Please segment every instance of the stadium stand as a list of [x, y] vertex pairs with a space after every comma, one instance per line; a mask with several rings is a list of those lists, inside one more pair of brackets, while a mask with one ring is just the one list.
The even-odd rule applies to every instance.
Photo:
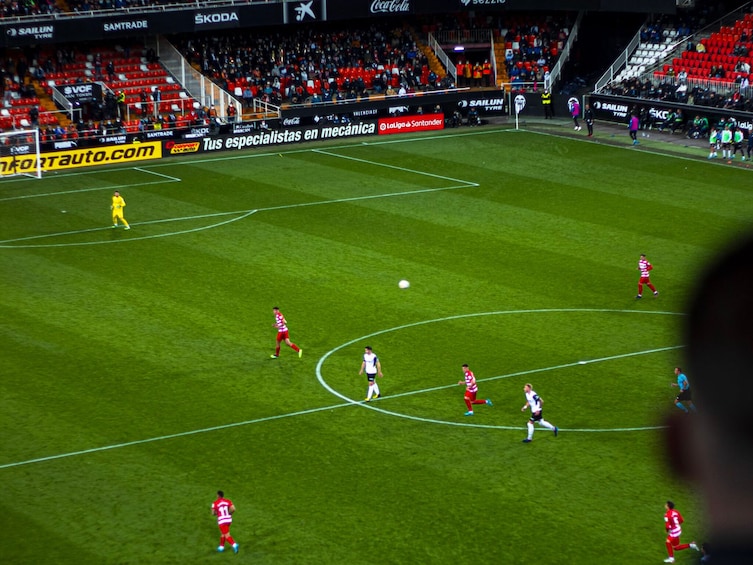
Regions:
[[741, 111], [753, 111], [753, 92], [750, 88], [750, 75], [753, 64], [753, 13], [747, 12], [732, 20], [718, 22], [697, 32], [693, 26], [704, 22], [683, 23], [677, 26], [645, 26], [640, 33], [641, 42], [628, 61], [626, 67], [608, 84], [599, 92], [616, 95], [650, 99]]
[[430, 67], [430, 57], [410, 29], [394, 22], [380, 23], [361, 29], [337, 31], [332, 29], [298, 30], [287, 35], [277, 34], [270, 35], [234, 33], [181, 36], [172, 39], [193, 66], [228, 91], [241, 98], [247, 88], [253, 97], [279, 105], [284, 101], [297, 104], [318, 96], [324, 101], [360, 97], [367, 91], [378, 94], [385, 92], [388, 86], [410, 90], [432, 88], [430, 73], [444, 76], [444, 69]]

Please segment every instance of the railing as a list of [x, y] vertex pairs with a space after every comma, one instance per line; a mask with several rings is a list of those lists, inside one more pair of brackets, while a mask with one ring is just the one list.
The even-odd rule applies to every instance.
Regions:
[[585, 13], [584, 11], [580, 11], [572, 28], [562, 51], [559, 56], [558, 60], [550, 71], [548, 83], [544, 87], [551, 89], [552, 85], [556, 83], [562, 71], [563, 66], [569, 59], [572, 46], [577, 40], [581, 24]]
[[203, 107], [214, 108], [217, 115], [223, 118], [227, 116], [227, 107], [232, 104], [235, 108], [238, 116], [242, 115], [242, 103], [229, 93], [222, 89], [208, 78], [195, 70], [176, 48], [165, 38], [160, 37], [153, 46], [158, 54], [162, 64], [179, 82], [192, 98], [199, 102]]
[[268, 116], [272, 115], [279, 118], [281, 111], [280, 107], [264, 101], [255, 98], [253, 102], [253, 109], [254, 113], [261, 114]]
[[612, 64], [596, 82], [594, 89], [597, 92], [615, 79], [613, 78], [618, 75], [621, 70], [626, 67], [632, 55], [635, 51], [640, 43], [640, 28], [628, 44], [624, 51], [619, 55]]
[[459, 45], [473, 43], [487, 44], [490, 43], [490, 29], [471, 29], [469, 30], [442, 30], [438, 31], [433, 34], [437, 41], [442, 44], [454, 44]]
[[53, 21], [83, 18], [120, 16], [124, 14], [131, 14], [136, 15], [154, 12], [168, 12], [192, 9], [203, 9], [228, 6], [239, 6], [251, 4], [274, 3], [282, 3], [287, 0], [195, 0], [188, 2], [177, 1], [159, 5], [132, 7], [126, 7], [115, 9], [95, 10], [71, 12], [63, 12], [43, 13], [25, 16], [5, 16], [0, 19], [0, 23], [22, 23], [26, 24], [41, 21]]
[[[748, 2], [730, 12], [691, 35], [680, 38], [675, 43], [670, 43], [671, 48], [660, 62], [646, 70], [646, 74], [651, 78], [653, 70], [659, 67], [662, 61], [669, 61], [678, 56], [685, 50], [685, 46], [691, 41], [695, 44], [710, 36], [713, 32], [718, 31], [720, 27], [742, 18], [746, 12], [750, 11], [753, 2]], [[598, 92], [611, 82], [628, 63], [630, 58], [640, 43], [640, 28], [623, 52], [595, 84], [594, 91]]]
[[497, 68], [496, 51], [494, 47], [494, 34], [490, 30], [490, 59], [493, 77], [492, 82], [493, 86], [497, 84]]
[[455, 65], [443, 49], [432, 33], [429, 33], [427, 42], [429, 47], [432, 49], [439, 60], [444, 66], [448, 74], [453, 78], [453, 82], [457, 85], [457, 74]]
[[[749, 86], [748, 87], [740, 88], [737, 82], [730, 80], [723, 80], [716, 78], [708, 78], [688, 77], [684, 82], [687, 86], [688, 93], [697, 87], [704, 90], [712, 91], [724, 98], [728, 97], [739, 91], [742, 96], [746, 99], [750, 98], [753, 93], [753, 87]], [[659, 86], [663, 84], [670, 84], [675, 87], [679, 87], [680, 84], [676, 77], [658, 76], [651, 74], [640, 75], [639, 80], [644, 83], [649, 82], [655, 86]]]

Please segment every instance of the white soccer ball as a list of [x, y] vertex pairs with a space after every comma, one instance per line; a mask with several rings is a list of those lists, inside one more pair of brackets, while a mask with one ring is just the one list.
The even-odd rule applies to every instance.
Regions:
[[404, 289], [406, 289], [410, 287], [410, 282], [407, 280], [400, 280], [398, 284], [399, 288]]

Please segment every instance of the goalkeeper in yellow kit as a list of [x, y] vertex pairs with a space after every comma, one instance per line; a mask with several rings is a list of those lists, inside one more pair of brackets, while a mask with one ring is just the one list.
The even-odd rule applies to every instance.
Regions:
[[112, 204], [110, 208], [112, 212], [113, 228], [117, 228], [119, 219], [125, 226], [125, 229], [129, 231], [130, 227], [124, 216], [124, 209], [126, 205], [125, 201], [118, 191], [115, 191], [112, 197]]

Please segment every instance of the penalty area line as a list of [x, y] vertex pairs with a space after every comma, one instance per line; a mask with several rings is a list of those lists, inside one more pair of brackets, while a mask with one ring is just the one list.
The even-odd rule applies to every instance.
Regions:
[[132, 188], [162, 184], [169, 182], [182, 182], [181, 179], [165, 175], [157, 174], [166, 180], [157, 180], [145, 182], [112, 185], [106, 186], [99, 186], [91, 188], [85, 188], [70, 190], [55, 192], [39, 193], [29, 194], [0, 198], [0, 202], [37, 198], [75, 194], [106, 190], [118, 190], [126, 188]]
[[146, 174], [149, 174], [168, 179], [174, 182], [182, 182], [182, 179], [168, 175], [145, 169], [138, 167], [134, 167], [134, 170], [140, 171]]
[[[143, 221], [138, 223], [130, 222], [134, 227], [139, 226], [200, 219], [233, 215], [241, 215], [240, 217], [233, 220], [242, 219], [256, 213], [258, 209], [213, 213], [182, 217], [152, 220]], [[60, 232], [49, 234], [44, 234], [6, 240], [0, 240], [0, 247], [4, 244], [25, 241], [55, 237], [60, 236], [74, 235], [99, 231], [109, 231], [111, 227], [104, 227], [90, 228], [65, 232]], [[229, 222], [223, 222], [221, 224], [211, 225], [212, 228]]]
[[476, 187], [480, 184], [473, 182], [454, 178], [423, 171], [405, 168], [385, 163], [381, 163], [373, 161], [345, 155], [334, 153], [324, 150], [314, 149], [313, 152], [337, 158], [349, 160], [381, 167], [389, 168], [403, 172], [440, 179], [441, 180], [463, 183], [468, 187]]

